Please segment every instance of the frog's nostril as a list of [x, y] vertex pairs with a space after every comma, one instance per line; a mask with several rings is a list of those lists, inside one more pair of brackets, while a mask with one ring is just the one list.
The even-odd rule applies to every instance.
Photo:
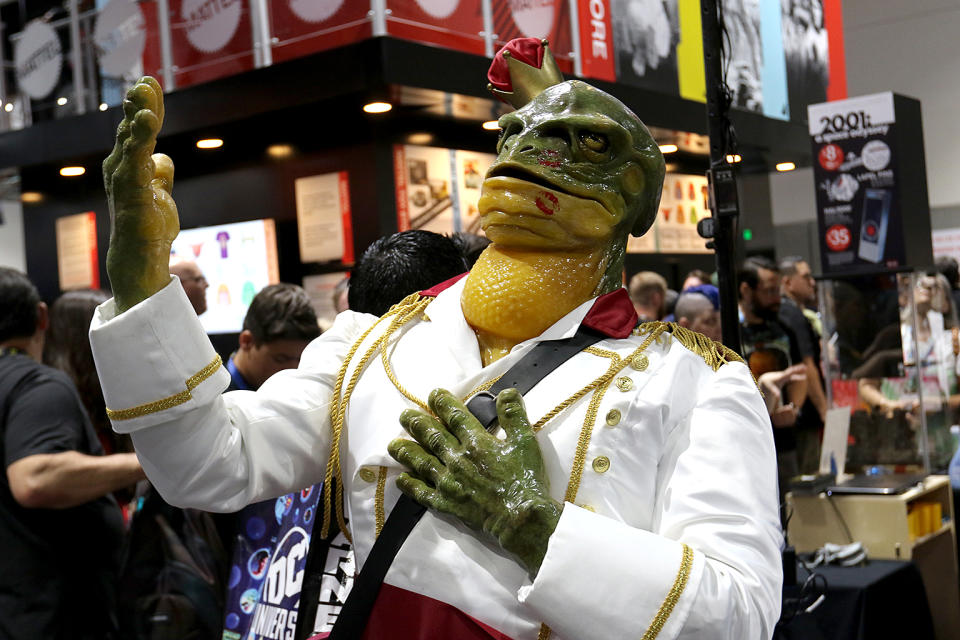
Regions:
[[529, 144], [522, 146], [522, 148], [517, 152], [520, 153], [528, 153], [533, 151], [534, 149], [533, 145]]

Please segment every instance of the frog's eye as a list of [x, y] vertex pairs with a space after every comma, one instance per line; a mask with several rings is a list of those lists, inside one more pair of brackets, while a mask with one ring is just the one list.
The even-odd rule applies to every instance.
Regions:
[[608, 138], [604, 135], [599, 133], [588, 131], [584, 131], [579, 134], [579, 141], [581, 149], [589, 160], [596, 162], [604, 160], [610, 146]]

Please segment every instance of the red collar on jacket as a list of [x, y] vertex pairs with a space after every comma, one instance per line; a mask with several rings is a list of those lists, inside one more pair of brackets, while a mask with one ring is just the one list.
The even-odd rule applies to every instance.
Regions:
[[[621, 339], [629, 336], [637, 324], [638, 316], [626, 290], [621, 288], [598, 297], [582, 321], [582, 324], [611, 338]], [[468, 274], [464, 273], [420, 292], [423, 297], [435, 297]]]

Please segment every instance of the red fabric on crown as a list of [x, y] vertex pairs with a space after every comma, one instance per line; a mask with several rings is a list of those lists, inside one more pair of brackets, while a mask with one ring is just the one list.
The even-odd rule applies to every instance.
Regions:
[[488, 79], [495, 89], [509, 93], [513, 91], [508, 65], [503, 55], [503, 51], [509, 51], [512, 57], [538, 69], [541, 68], [544, 54], [544, 46], [539, 38], [517, 38], [510, 41], [499, 50], [495, 56], [488, 71]]

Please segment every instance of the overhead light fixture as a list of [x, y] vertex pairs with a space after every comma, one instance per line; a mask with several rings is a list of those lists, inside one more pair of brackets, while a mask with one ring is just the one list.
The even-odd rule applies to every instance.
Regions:
[[68, 100], [66, 97], [61, 96], [56, 101], [58, 106], [62, 106], [67, 104]]
[[4, 106], [4, 111], [8, 112], [8, 113], [12, 111], [14, 107], [13, 108], [13, 103], [9, 102], [7, 102]]
[[491, 120], [483, 122], [482, 127], [484, 129], [493, 131], [501, 129], [497, 120]]
[[60, 175], [66, 177], [71, 177], [83, 175], [85, 172], [85, 167], [81, 166], [64, 166], [59, 171]]
[[216, 138], [200, 139], [196, 143], [197, 148], [204, 149], [213, 149], [220, 148], [223, 144], [223, 140]]
[[785, 172], [795, 170], [796, 166], [794, 162], [782, 162], [775, 165], [776, 170], [779, 172]]
[[742, 160], [742, 156], [739, 154], [727, 154], [726, 159], [727, 163], [731, 164], [740, 163]]
[[376, 114], [388, 112], [392, 109], [392, 104], [385, 102], [379, 102], [372, 102], [364, 105], [363, 110], [367, 113]]
[[104, 102], [105, 103], [100, 103], [99, 108], [100, 111], [106, 111], [108, 108], [108, 104]]
[[267, 154], [276, 159], [288, 158], [294, 154], [294, 149], [292, 145], [288, 144], [274, 144], [267, 147]]
[[664, 154], [674, 153], [678, 151], [678, 146], [674, 144], [664, 144], [659, 146], [659, 150]]
[[410, 134], [407, 138], [407, 141], [411, 144], [416, 144], [423, 145], [428, 144], [433, 141], [433, 135], [429, 133], [425, 132], [418, 132]]
[[26, 191], [21, 194], [21, 201], [25, 203], [34, 203], [39, 202], [43, 199], [43, 195], [39, 192], [31, 191]]

